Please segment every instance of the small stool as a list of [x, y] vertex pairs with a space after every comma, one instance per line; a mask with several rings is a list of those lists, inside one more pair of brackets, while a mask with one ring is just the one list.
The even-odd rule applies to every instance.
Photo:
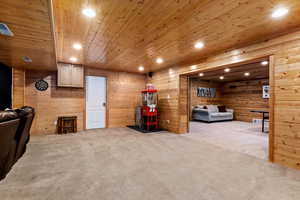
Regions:
[[75, 133], [77, 132], [77, 116], [61, 116], [57, 118], [59, 119], [58, 120], [57, 127], [58, 134]]

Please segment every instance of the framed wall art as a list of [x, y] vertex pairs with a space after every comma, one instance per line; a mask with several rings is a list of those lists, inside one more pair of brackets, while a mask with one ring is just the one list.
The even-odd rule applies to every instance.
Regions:
[[201, 87], [197, 88], [197, 96], [200, 97], [215, 98], [216, 96], [216, 88], [208, 88]]

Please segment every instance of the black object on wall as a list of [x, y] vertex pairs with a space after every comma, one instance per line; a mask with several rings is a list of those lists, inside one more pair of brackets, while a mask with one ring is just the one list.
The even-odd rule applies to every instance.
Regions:
[[210, 88], [198, 87], [197, 90], [197, 96], [200, 97], [215, 98], [216, 96], [216, 88]]
[[4, 110], [7, 108], [11, 108], [12, 102], [12, 69], [9, 67], [1, 63], [0, 64], [0, 110]]

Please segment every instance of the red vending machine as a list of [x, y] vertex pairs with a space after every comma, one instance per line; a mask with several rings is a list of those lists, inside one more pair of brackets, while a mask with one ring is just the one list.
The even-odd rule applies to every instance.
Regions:
[[158, 118], [157, 99], [157, 90], [153, 88], [152, 84], [151, 86], [147, 85], [147, 89], [143, 90], [142, 93], [142, 100], [143, 104], [141, 112], [142, 118], [142, 125], [143, 129], [150, 131], [151, 130], [157, 130], [158, 128]]

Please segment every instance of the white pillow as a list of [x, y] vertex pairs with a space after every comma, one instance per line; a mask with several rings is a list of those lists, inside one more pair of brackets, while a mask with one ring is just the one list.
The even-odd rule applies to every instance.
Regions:
[[208, 111], [211, 112], [218, 112], [218, 106], [216, 105], [207, 105]]

